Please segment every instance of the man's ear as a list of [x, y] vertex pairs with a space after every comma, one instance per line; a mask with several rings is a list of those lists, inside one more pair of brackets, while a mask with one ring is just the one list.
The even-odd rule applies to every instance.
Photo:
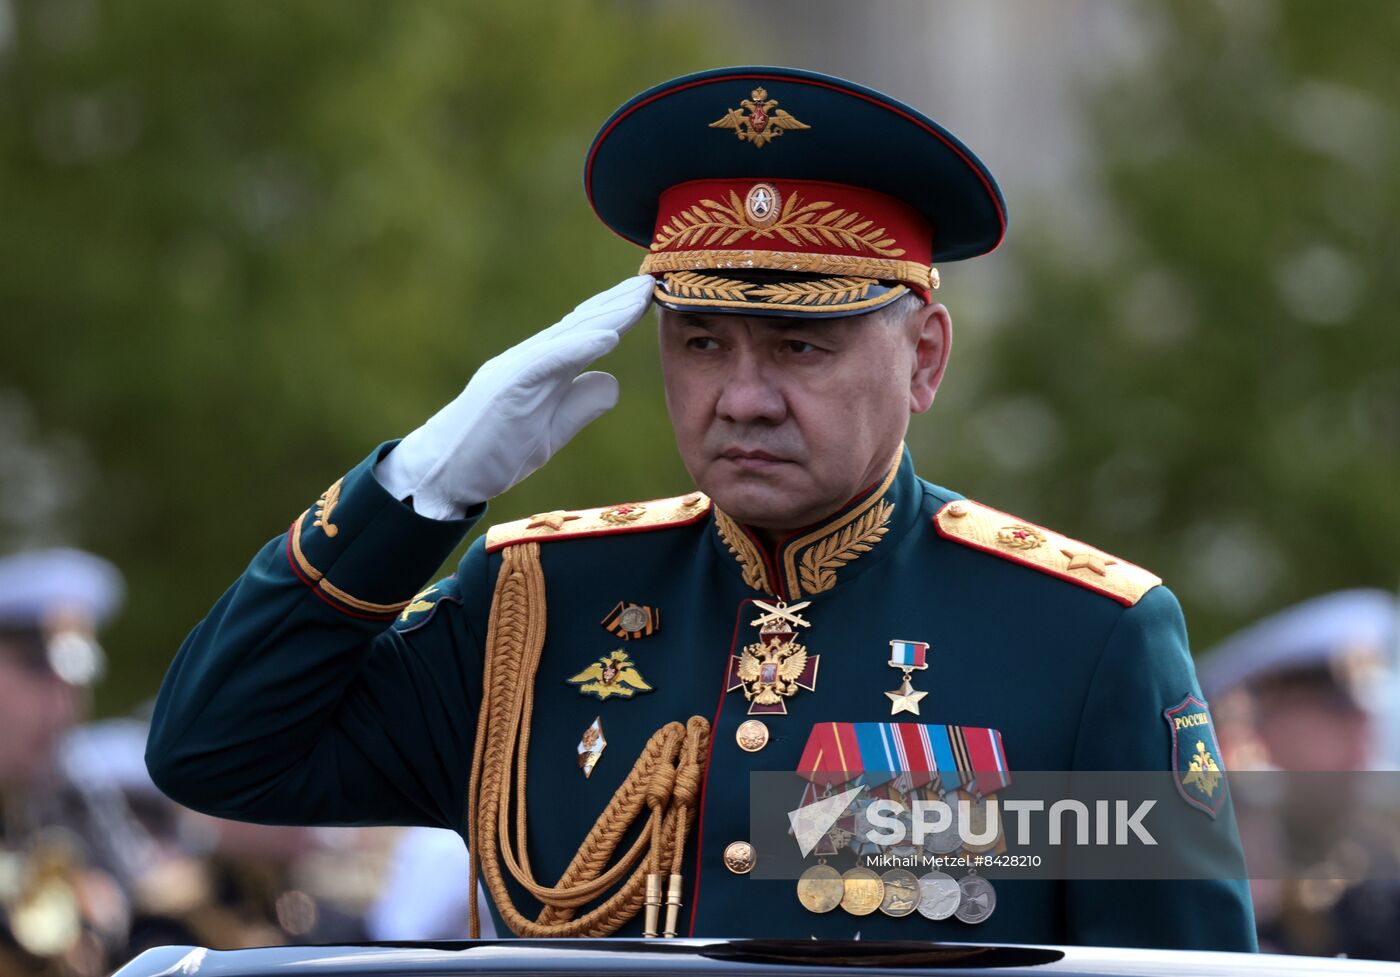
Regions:
[[906, 328], [915, 345], [910, 388], [910, 410], [912, 414], [922, 414], [930, 408], [943, 377], [950, 353], [952, 337], [951, 318], [945, 306], [938, 303], [931, 303], [918, 309], [909, 316]]

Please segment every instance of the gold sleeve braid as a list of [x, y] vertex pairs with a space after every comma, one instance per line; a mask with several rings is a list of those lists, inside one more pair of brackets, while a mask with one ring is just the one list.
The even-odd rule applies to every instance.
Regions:
[[[537, 541], [505, 547], [489, 616], [483, 685], [468, 795], [468, 846], [471, 853], [469, 919], [471, 939], [480, 937], [477, 880], [481, 876], [506, 925], [520, 937], [599, 937], [613, 934], [647, 905], [647, 936], [655, 936], [661, 901], [661, 873], [670, 873], [665, 936], [676, 936], [681, 887], [680, 868], [704, 773], [710, 731], [708, 721], [696, 715], [684, 725], [675, 721], [657, 730], [555, 886], [543, 886], [534, 879], [527, 853], [527, 762], [536, 673], [544, 644], [546, 612], [544, 579]], [[505, 884], [503, 868], [544, 907], [533, 921], [515, 908]], [[608, 867], [627, 830], [643, 815], [648, 821], [632, 846]], [[577, 915], [578, 911], [616, 887], [615, 891], [595, 907]]]

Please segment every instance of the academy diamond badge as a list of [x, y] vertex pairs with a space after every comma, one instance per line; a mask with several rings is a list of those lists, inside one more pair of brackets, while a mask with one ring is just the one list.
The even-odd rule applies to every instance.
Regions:
[[1206, 703], [1189, 694], [1177, 705], [1163, 712], [1171, 734], [1173, 773], [1178, 790], [1186, 801], [1214, 818], [1218, 815], [1226, 796], [1225, 772]]

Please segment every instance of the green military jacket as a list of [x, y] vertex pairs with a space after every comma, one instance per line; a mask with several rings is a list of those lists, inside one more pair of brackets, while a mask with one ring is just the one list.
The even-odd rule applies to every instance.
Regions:
[[[454, 576], [419, 591], [485, 511], [481, 506], [459, 521], [431, 521], [385, 492], [372, 475], [386, 444], [338, 482], [283, 535], [268, 543], [187, 639], [170, 668], [155, 709], [147, 758], [154, 780], [177, 801], [212, 815], [274, 824], [416, 824], [453, 828], [463, 834], [489, 609], [504, 546], [537, 539], [546, 583], [547, 620], [528, 755], [529, 858], [537, 880], [558, 878], [652, 734], [666, 723], [700, 715], [713, 722], [707, 773], [683, 868], [685, 899], [680, 935], [1062, 943], [1255, 950], [1251, 902], [1243, 881], [997, 881], [997, 911], [983, 923], [805, 912], [791, 882], [734, 874], [723, 862], [727, 846], [748, 836], [750, 772], [795, 770], [814, 724], [890, 721], [889, 638], [928, 642], [930, 667], [915, 682], [926, 694], [911, 721], [995, 728], [1011, 770], [1171, 770], [1177, 759], [1166, 711], [1199, 692], [1177, 599], [1146, 571], [920, 480], [906, 450], [887, 477], [822, 524], [803, 530], [771, 552], [701, 495], [541, 516], [493, 529], [469, 548]], [[739, 748], [735, 733], [750, 709], [741, 688], [731, 691], [731, 660], [751, 640], [755, 600], [809, 601], [803, 640], [821, 660], [815, 683], [784, 700], [785, 714], [761, 716], [770, 738], [757, 753]], [[578, 676], [620, 648], [648, 689], [598, 698]], [[596, 717], [608, 744], [589, 777], [581, 772], [577, 744]], [[623, 642], [616, 630], [619, 603], [650, 609], [644, 632]], [[1229, 803], [1200, 826], [1238, 847]], [[524, 911], [539, 905], [512, 885], [514, 903]], [[641, 915], [618, 934], [641, 935]]]

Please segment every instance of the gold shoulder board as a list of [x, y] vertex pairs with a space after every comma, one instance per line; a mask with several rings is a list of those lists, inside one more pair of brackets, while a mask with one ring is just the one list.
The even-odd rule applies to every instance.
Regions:
[[944, 505], [934, 516], [935, 525], [941, 536], [971, 547], [1031, 567], [1110, 597], [1127, 606], [1135, 605], [1148, 591], [1162, 583], [1161, 578], [1142, 568], [1119, 559], [1083, 543], [971, 500], [958, 500]]
[[487, 532], [486, 548], [489, 553], [519, 543], [533, 540], [541, 542], [648, 531], [694, 523], [706, 517], [712, 501], [702, 493], [694, 492], [687, 495], [644, 502], [625, 503], [596, 508], [573, 510], [559, 510], [537, 514], [531, 517], [493, 526]]

